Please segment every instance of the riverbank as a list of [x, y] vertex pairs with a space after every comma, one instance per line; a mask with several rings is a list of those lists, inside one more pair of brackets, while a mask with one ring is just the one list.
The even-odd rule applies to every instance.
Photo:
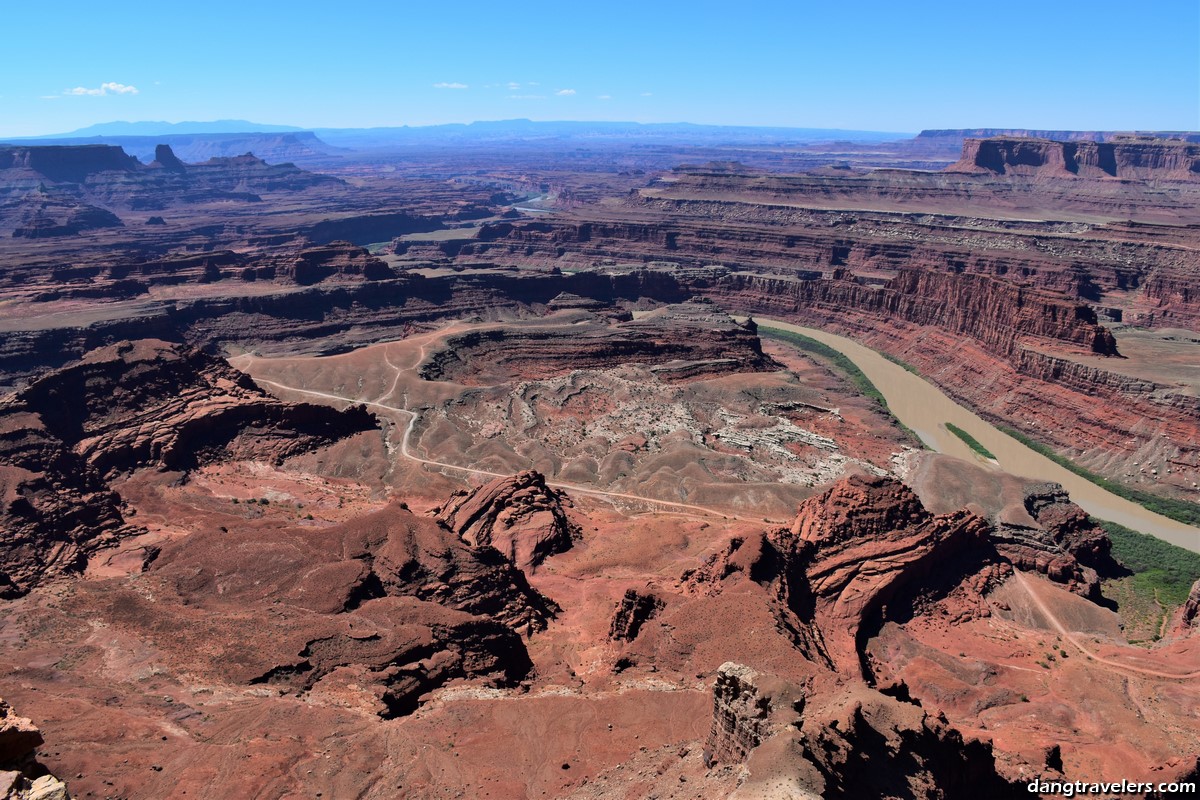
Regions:
[[1076, 503], [1093, 516], [1145, 533], [1200, 554], [1200, 529], [1163, 516], [1105, 490], [1023, 444], [948, 397], [938, 388], [880, 354], [846, 337], [777, 320], [755, 317], [758, 326], [803, 335], [832, 348], [851, 361], [867, 378], [884, 398], [889, 409], [901, 424], [912, 430], [932, 450], [976, 463], [986, 463], [963, 440], [946, 428], [947, 422], [966, 432], [994, 456], [999, 469], [1017, 476], [1062, 484]]

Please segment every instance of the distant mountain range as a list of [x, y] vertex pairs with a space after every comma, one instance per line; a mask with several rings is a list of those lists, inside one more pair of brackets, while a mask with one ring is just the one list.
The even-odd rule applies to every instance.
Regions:
[[392, 146], [525, 140], [568, 139], [591, 140], [617, 139], [702, 144], [727, 143], [798, 143], [835, 140], [876, 142], [910, 138], [912, 134], [906, 133], [835, 129], [708, 125], [689, 123], [647, 123], [591, 121], [533, 121], [526, 119], [436, 125], [349, 129], [315, 128], [314, 132], [331, 145], [353, 148], [371, 148]]
[[93, 125], [67, 133], [46, 135], [24, 138], [33, 139], [50, 139], [83, 138], [106, 136], [152, 136], [194, 134], [299, 132], [306, 129], [292, 126], [262, 124], [241, 120], [218, 120], [205, 122], [189, 121], [174, 123], [159, 121], [141, 121], [137, 122], [117, 121]]
[[658, 123], [567, 121], [538, 121], [515, 119], [434, 125], [369, 128], [311, 128], [263, 124], [242, 120], [223, 120], [204, 122], [113, 122], [94, 125], [67, 133], [10, 139], [5, 141], [44, 141], [122, 139], [133, 137], [164, 137], [313, 132], [325, 142], [336, 147], [367, 148], [457, 143], [559, 139], [611, 139], [666, 140], [699, 143], [734, 142], [757, 143], [797, 143], [837, 140], [868, 142], [897, 140], [911, 137], [911, 133], [835, 129], [705, 125], [689, 123]]

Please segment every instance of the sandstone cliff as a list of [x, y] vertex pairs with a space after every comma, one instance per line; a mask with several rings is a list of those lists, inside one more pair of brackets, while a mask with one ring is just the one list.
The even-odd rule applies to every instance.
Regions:
[[0, 170], [27, 171], [48, 180], [78, 183], [82, 182], [95, 173], [110, 172], [126, 173], [135, 171], [142, 165], [133, 157], [128, 155], [119, 147], [108, 145], [79, 145], [75, 146], [0, 146]]
[[880, 693], [862, 685], [839, 685], [826, 676], [806, 686], [797, 686], [731, 661], [721, 666], [714, 681], [712, 721], [704, 752], [705, 763], [711, 766], [745, 763], [749, 771], [740, 789], [731, 796], [739, 800], [761, 797], [828, 798], [851, 800], [867, 797], [1012, 798], [1022, 797], [1023, 786], [999, 776], [990, 743], [965, 737], [942, 716], [923, 711], [919, 706]]
[[497, 375], [522, 375], [530, 379], [543, 379], [582, 369], [602, 369], [630, 363], [647, 363], [664, 379], [687, 379], [699, 376], [770, 370], [776, 365], [763, 353], [754, 322], [739, 324], [710, 302], [692, 301], [663, 307], [633, 319], [617, 319], [606, 329], [593, 326], [501, 328], [479, 330], [449, 338], [445, 347], [430, 355], [421, 368], [421, 376], [428, 380], [446, 380], [474, 385], [491, 383]]
[[964, 142], [962, 158], [955, 164], [947, 168], [947, 172], [972, 172], [988, 174], [1045, 177], [1101, 179], [1105, 178], [1194, 180], [1200, 178], [1200, 144], [1165, 139], [1126, 137], [1104, 142], [1073, 141], [1068, 142], [1039, 139], [1002, 138], [968, 139]]

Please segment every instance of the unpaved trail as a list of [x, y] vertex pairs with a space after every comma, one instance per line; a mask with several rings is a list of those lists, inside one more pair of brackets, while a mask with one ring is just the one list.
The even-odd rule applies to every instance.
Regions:
[[[468, 474], [494, 478], [510, 476], [506, 474], [432, 460], [413, 453], [409, 445], [412, 432], [419, 415], [414, 411], [374, 401], [367, 401], [319, 391], [290, 386], [279, 382], [255, 376], [254, 381], [281, 390], [351, 404], [356, 404], [389, 412], [407, 415], [408, 421], [401, 440], [400, 450], [402, 457], [418, 463], [443, 469], [448, 469]], [[577, 493], [615, 500], [619, 499], [649, 504], [670, 509], [678, 509], [685, 512], [696, 512], [708, 516], [764, 524], [763, 518], [749, 518], [700, 506], [651, 498], [632, 494], [596, 489], [574, 484], [546, 481], [548, 486]], [[765, 521], [778, 524], [783, 521]]]
[[1033, 588], [1029, 585], [1027, 577], [1021, 571], [1014, 571], [1014, 578], [1028, 594], [1040, 613], [1045, 617], [1052, 627], [1086, 657], [1104, 665], [1124, 671], [1160, 678], [1174, 680], [1189, 680], [1200, 678], [1200, 670], [1187, 673], [1170, 673], [1126, 664], [1097, 655], [1077, 640], [1071, 632], [1067, 629]]

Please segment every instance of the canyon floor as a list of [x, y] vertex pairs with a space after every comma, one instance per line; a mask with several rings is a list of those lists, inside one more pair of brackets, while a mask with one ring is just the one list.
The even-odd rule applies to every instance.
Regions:
[[[1111, 162], [1046, 139], [1025, 139], [1020, 160], [1010, 137], [872, 146], [702, 150], [713, 162], [696, 167], [689, 147], [646, 152], [620, 145], [583, 169], [576, 154], [496, 145], [449, 158], [385, 151], [277, 166], [248, 155], [187, 164], [162, 146], [149, 166], [100, 145], [74, 156], [1, 147], [0, 384], [0, 697], [0, 771], [24, 799], [48, 773], [77, 798], [918, 798], [1029, 797], [1028, 781], [1195, 781], [1200, 764], [1200, 533], [1188, 516], [1200, 496], [1200, 409], [1196, 399], [1200, 304], [1195, 293], [1195, 143], [1113, 138]], [[931, 394], [886, 385], [849, 351], [768, 325], [848, 336]], [[1007, 439], [1066, 473], [1060, 484], [1010, 466]], [[909, 401], [934, 416], [910, 427]]]

